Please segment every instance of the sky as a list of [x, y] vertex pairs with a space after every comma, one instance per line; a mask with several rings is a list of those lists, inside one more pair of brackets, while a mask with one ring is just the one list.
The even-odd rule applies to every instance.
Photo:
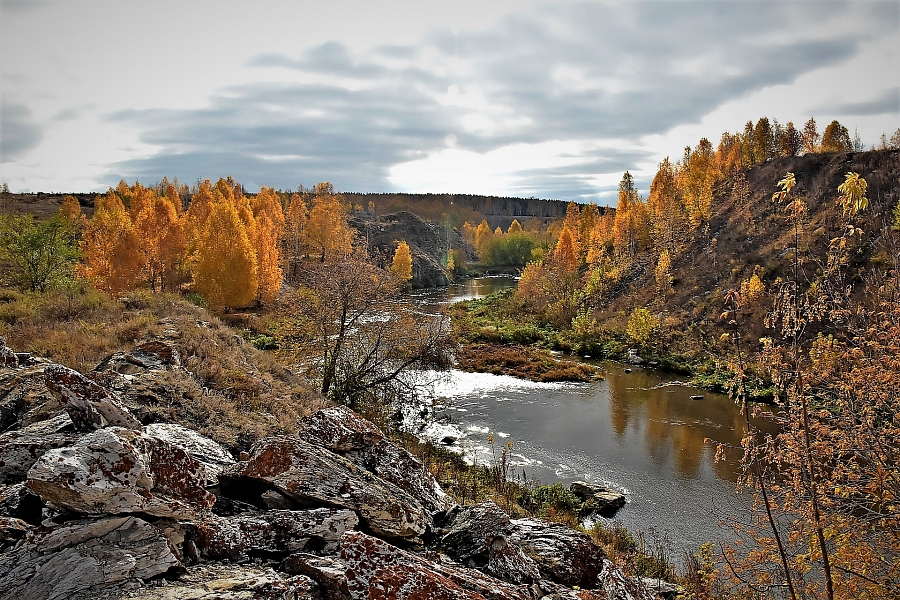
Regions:
[[800, 126], [813, 116], [821, 130], [835, 118], [870, 146], [900, 127], [900, 1], [602, 1], [456, 0], [452, 1], [160, 0], [141, 2], [94, 0], [0, 0], [0, 178], [14, 191], [104, 191], [121, 180], [152, 183], [166, 176], [186, 183], [232, 175], [251, 192], [264, 185], [288, 190], [329, 180], [340, 191], [486, 194], [612, 203], [624, 170], [630, 171], [644, 194], [662, 158], [677, 159], [704, 135], [716, 144], [721, 134], [764, 116]]

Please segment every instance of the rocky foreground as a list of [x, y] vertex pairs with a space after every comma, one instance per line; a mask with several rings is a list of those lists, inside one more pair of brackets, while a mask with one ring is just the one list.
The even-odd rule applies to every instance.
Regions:
[[458, 506], [414, 456], [391, 443], [375, 425], [342, 407], [326, 408], [299, 421], [295, 435], [261, 439], [237, 459], [214, 441], [175, 423], [142, 423], [140, 397], [154, 373], [164, 371], [186, 377], [176, 349], [155, 341], [109, 358], [87, 375], [10, 350], [0, 337], [0, 458], [0, 597], [20, 600], [97, 598], [286, 599], [480, 599], [499, 600], [602, 599], [641, 600], [674, 595], [674, 588], [664, 582], [627, 578], [586, 534], [535, 519], [512, 519], [494, 503]]

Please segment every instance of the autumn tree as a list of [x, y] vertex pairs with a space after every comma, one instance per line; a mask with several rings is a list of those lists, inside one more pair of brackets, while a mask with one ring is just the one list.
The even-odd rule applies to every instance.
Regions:
[[281, 266], [281, 240], [284, 233], [286, 220], [282, 210], [280, 199], [274, 189], [263, 186], [260, 191], [250, 202], [254, 222], [252, 227], [248, 229], [256, 256], [258, 273], [258, 299], [265, 303], [271, 302], [277, 296], [284, 278]]
[[397, 242], [397, 247], [394, 254], [390, 271], [397, 279], [403, 282], [407, 282], [411, 280], [413, 275], [412, 268], [412, 258], [409, 245], [405, 240]]
[[78, 223], [82, 214], [82, 209], [77, 199], [70, 195], [65, 195], [59, 211], [65, 220], [73, 226], [77, 226]]
[[316, 185], [313, 192], [313, 202], [305, 229], [305, 245], [314, 251], [319, 257], [320, 262], [349, 255], [352, 249], [353, 234], [348, 222], [346, 208], [343, 204], [341, 196], [335, 193], [332, 184], [325, 182]]
[[814, 118], [811, 117], [804, 126], [802, 137], [803, 152], [806, 154], [818, 152], [820, 136], [817, 130], [817, 126]]
[[647, 202], [653, 238], [656, 247], [672, 252], [676, 250], [684, 228], [685, 217], [676, 182], [675, 170], [667, 157], [659, 165], [658, 170], [651, 184], [650, 192]]
[[197, 253], [199, 257], [193, 271], [194, 284], [197, 291], [208, 299], [211, 306], [217, 309], [238, 308], [249, 305], [257, 296], [258, 287], [257, 266], [253, 246], [236, 209], [229, 201], [222, 201], [214, 204], [206, 224], [199, 238]]
[[[702, 138], [694, 150], [687, 147], [677, 173], [677, 182], [683, 201], [689, 222], [694, 229], [698, 228], [710, 219], [713, 194], [713, 187], [717, 180], [717, 174], [713, 157], [712, 147], [708, 139]], [[756, 134], [754, 129], [754, 144], [759, 140], [764, 139], [764, 135]], [[757, 147], [754, 145], [753, 157], [759, 156]]]
[[154, 292], [169, 288], [176, 279], [180, 261], [185, 247], [182, 222], [173, 203], [169, 198], [160, 196], [153, 190], [141, 190], [139, 203], [132, 204], [141, 207], [134, 221], [134, 232], [138, 243], [137, 250], [141, 257], [144, 279]]
[[822, 135], [821, 148], [821, 152], [849, 152], [853, 150], [852, 140], [846, 127], [842, 125], [835, 119], [827, 126]]
[[801, 152], [803, 145], [803, 135], [797, 130], [792, 122], [788, 123], [781, 135], [779, 141], [779, 150], [781, 156], [796, 156]]
[[303, 244], [305, 237], [305, 231], [309, 217], [307, 204], [299, 193], [293, 193], [290, 198], [287, 213], [285, 216], [285, 230], [284, 239], [289, 255], [290, 271], [292, 275], [296, 275], [296, 269], [302, 253]]
[[96, 199], [93, 216], [84, 227], [80, 244], [83, 261], [83, 273], [94, 282], [97, 288], [112, 294], [133, 288], [139, 279], [144, 262], [144, 258], [139, 249], [140, 242], [125, 206], [116, 192], [110, 189], [108, 193]]
[[518, 220], [514, 218], [508, 229], [506, 234], [519, 234], [523, 232], [523, 230]]

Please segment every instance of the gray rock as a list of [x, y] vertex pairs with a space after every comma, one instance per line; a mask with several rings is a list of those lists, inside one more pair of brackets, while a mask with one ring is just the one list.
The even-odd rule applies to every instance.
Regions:
[[72, 433], [34, 433], [27, 430], [10, 431], [0, 435], [0, 483], [4, 484], [15, 483], [24, 481], [29, 470], [45, 453], [53, 449], [73, 445], [81, 435]]
[[207, 483], [214, 486], [217, 482], [218, 474], [223, 468], [235, 464], [235, 460], [227, 450], [213, 440], [185, 427], [175, 424], [152, 424], [144, 427], [144, 432], [151, 436], [169, 443], [174, 446], [182, 449], [205, 467], [207, 474]]
[[511, 521], [513, 530], [509, 538], [511, 542], [515, 544], [529, 557], [536, 561], [541, 572], [546, 578], [570, 587], [577, 586], [583, 589], [592, 589], [597, 587], [597, 577], [603, 568], [605, 555], [602, 549], [593, 542], [590, 537], [560, 524], [548, 523], [538, 519], [520, 519]]
[[[295, 501], [309, 505], [337, 506], [353, 510], [367, 527], [376, 534], [390, 538], [413, 538], [424, 533], [430, 521], [427, 510], [415, 499], [401, 489], [380, 479], [333, 452], [300, 439], [285, 437], [274, 437], [257, 442], [251, 450], [249, 459], [227, 468], [220, 475], [220, 486], [224, 494], [238, 499], [262, 504], [258, 496], [266, 489], [274, 488]], [[255, 488], [256, 498], [246, 496]]]
[[617, 566], [608, 559], [603, 559], [603, 567], [598, 577], [598, 583], [600, 588], [604, 590], [609, 597], [616, 600], [656, 600], [655, 594], [642, 585], [640, 581], [626, 576]]
[[356, 527], [359, 521], [355, 514], [350, 510], [321, 508], [312, 510], [300, 511], [275, 510], [254, 514], [244, 514], [227, 518], [210, 516], [197, 524], [198, 537], [195, 543], [203, 556], [214, 559], [226, 558], [237, 561], [245, 560], [252, 554], [269, 557], [299, 552], [307, 548], [312, 540], [317, 549], [327, 552], [336, 552], [340, 537], [343, 533]]
[[44, 505], [40, 498], [36, 495], [22, 483], [7, 485], [0, 485], [0, 515], [17, 518], [34, 525], [39, 524], [42, 519], [42, 510]]
[[181, 366], [180, 354], [176, 348], [162, 341], [147, 341], [126, 352], [117, 352], [105, 359], [92, 370], [97, 373], [113, 372], [125, 375], [129, 375], [150, 370], [167, 370], [173, 367]]
[[606, 518], [610, 518], [627, 503], [626, 497], [618, 492], [601, 486], [580, 481], [570, 483], [570, 491], [585, 503], [581, 510], [581, 516], [588, 516], [593, 513], [597, 513]]
[[0, 431], [6, 430], [22, 422], [24, 413], [33, 405], [44, 403], [52, 399], [52, 394], [44, 382], [44, 366], [12, 369], [0, 369]]
[[346, 567], [348, 596], [354, 600], [370, 599], [370, 590], [378, 590], [378, 597], [399, 600], [442, 600], [446, 599], [473, 600], [535, 600], [544, 594], [528, 585], [514, 585], [483, 574], [476, 570], [459, 567], [452, 567], [430, 561], [404, 551], [376, 538], [357, 532], [348, 532], [343, 535], [341, 542], [341, 559]]
[[46, 385], [62, 399], [76, 429], [80, 431], [91, 431], [109, 426], [125, 427], [131, 429], [140, 429], [141, 424], [128, 410], [114, 394], [77, 372], [61, 365], [50, 365], [45, 368]]
[[347, 571], [346, 565], [338, 559], [331, 557], [322, 557], [306, 553], [297, 553], [285, 559], [277, 569], [284, 572], [308, 577], [316, 583], [323, 600], [350, 600], [351, 596], [348, 588]]
[[29, 528], [29, 524], [22, 520], [17, 518], [5, 516], [0, 516], [0, 550], [6, 545], [12, 544], [24, 538]]
[[162, 517], [191, 519], [210, 508], [216, 498], [205, 490], [206, 472], [202, 465], [182, 450], [166, 442], [137, 431], [115, 427], [98, 430], [84, 436], [72, 446], [52, 450], [41, 457], [28, 472], [27, 485], [45, 501], [74, 512], [92, 514], [114, 514], [141, 513]]
[[321, 600], [322, 596], [315, 582], [303, 575], [289, 576], [271, 569], [259, 566], [209, 563], [189, 567], [177, 580], [167, 581], [165, 586], [156, 586], [124, 592], [116, 596], [119, 600]]
[[15, 549], [0, 555], [0, 597], [21, 600], [62, 600], [94, 598], [101, 591], [120, 588], [129, 581], [154, 577], [181, 566], [164, 536], [156, 529], [141, 519], [129, 516], [69, 525], [50, 530], [41, 530], [29, 535], [25, 542]]
[[340, 451], [358, 450], [372, 446], [385, 439], [384, 434], [372, 423], [342, 405], [321, 409], [299, 421], [297, 436], [313, 444], [320, 445], [331, 450]]
[[0, 336], [0, 367], [16, 367], [20, 364], [18, 358], [13, 350], [6, 345], [6, 341], [4, 337]]

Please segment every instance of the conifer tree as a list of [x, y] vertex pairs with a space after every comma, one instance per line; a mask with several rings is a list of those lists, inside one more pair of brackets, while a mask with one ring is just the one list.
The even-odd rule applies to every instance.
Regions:
[[413, 275], [412, 270], [412, 259], [410, 249], [408, 244], [405, 240], [401, 240], [398, 244], [394, 254], [390, 271], [399, 281], [406, 282], [411, 280]]
[[518, 220], [514, 218], [508, 229], [506, 234], [519, 234], [523, 232], [523, 230]]
[[821, 152], [849, 152], [853, 150], [852, 140], [846, 127], [842, 125], [835, 119], [827, 126], [822, 135], [821, 148]]
[[198, 260], [193, 271], [194, 284], [197, 291], [208, 299], [212, 307], [216, 309], [245, 307], [257, 297], [258, 287], [258, 275], [254, 249], [236, 209], [231, 203], [222, 201], [215, 204], [199, 239], [198, 251]]
[[819, 152], [819, 141], [820, 137], [817, 131], [815, 119], [811, 117], [804, 126], [802, 137], [803, 152], [806, 154], [811, 153]]

